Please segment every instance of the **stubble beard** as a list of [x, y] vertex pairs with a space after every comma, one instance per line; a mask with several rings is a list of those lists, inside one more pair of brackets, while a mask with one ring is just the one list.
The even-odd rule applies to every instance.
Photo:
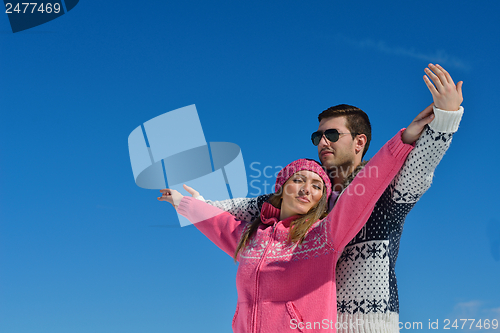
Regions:
[[353, 156], [349, 156], [349, 154], [343, 154], [339, 156], [334, 156], [333, 160], [328, 163], [326, 160], [324, 165], [331, 179], [340, 178], [343, 180], [345, 179], [351, 174], [355, 167], [354, 166], [355, 161]]

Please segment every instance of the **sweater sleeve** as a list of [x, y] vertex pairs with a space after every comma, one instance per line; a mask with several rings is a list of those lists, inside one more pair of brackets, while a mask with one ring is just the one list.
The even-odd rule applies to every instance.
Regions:
[[330, 239], [335, 251], [341, 251], [359, 231], [369, 218], [376, 203], [394, 177], [399, 171], [407, 156], [413, 148], [413, 145], [403, 144], [401, 136], [404, 129], [399, 132], [381, 148], [343, 192], [334, 207], [326, 218], [327, 227], [330, 231]]
[[457, 131], [464, 111], [463, 106], [457, 111], [445, 111], [434, 107], [434, 120], [426, 127], [415, 145], [415, 149], [411, 152], [400, 171], [391, 183], [392, 195], [392, 200], [396, 203], [416, 203], [423, 194], [430, 188], [434, 175], [434, 171], [448, 149], [451, 143], [453, 134]]
[[255, 198], [241, 198], [231, 199], [220, 201], [214, 201], [206, 200], [207, 203], [224, 211], [228, 212], [232, 215], [241, 220], [247, 221], [251, 221], [260, 214], [263, 203], [267, 201], [271, 194], [266, 194]]
[[191, 222], [206, 236], [216, 245], [233, 258], [234, 254], [243, 230], [247, 224], [247, 222], [239, 220], [230, 214], [199, 200], [184, 195], [178, 207], [178, 213], [185, 217]]

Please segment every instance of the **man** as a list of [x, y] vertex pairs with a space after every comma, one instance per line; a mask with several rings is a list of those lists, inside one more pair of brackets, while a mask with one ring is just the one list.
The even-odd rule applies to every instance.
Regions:
[[[457, 130], [463, 113], [462, 102], [462, 81], [455, 85], [451, 77], [441, 66], [429, 64], [424, 80], [433, 97], [434, 103], [419, 114], [403, 133], [402, 138], [405, 143], [415, 143], [415, 147], [408, 157], [401, 170], [378, 201], [365, 226], [345, 248], [337, 264], [336, 280], [337, 290], [338, 332], [399, 332], [399, 306], [395, 268], [404, 221], [406, 216], [425, 191], [430, 187], [434, 170], [451, 143], [452, 135]], [[312, 134], [313, 143], [318, 146], [319, 158], [331, 177], [334, 191], [330, 200], [330, 209], [334, 206], [336, 200], [363, 167], [362, 158], [368, 148], [371, 137], [371, 128], [368, 118], [364, 112], [357, 108], [346, 105], [340, 105], [323, 111], [318, 117], [320, 122], [318, 131]], [[259, 214], [261, 205], [270, 195], [265, 195], [253, 199], [244, 198], [215, 202], [207, 202], [229, 212], [240, 219], [250, 220]]]

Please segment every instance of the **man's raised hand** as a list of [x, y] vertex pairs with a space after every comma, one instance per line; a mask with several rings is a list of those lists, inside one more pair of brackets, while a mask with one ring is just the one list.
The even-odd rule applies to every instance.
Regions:
[[429, 64], [425, 71], [426, 75], [423, 76], [425, 82], [433, 97], [434, 105], [441, 110], [450, 111], [458, 111], [463, 100], [462, 89], [463, 81], [458, 82], [456, 85], [450, 75], [442, 66], [438, 65]]

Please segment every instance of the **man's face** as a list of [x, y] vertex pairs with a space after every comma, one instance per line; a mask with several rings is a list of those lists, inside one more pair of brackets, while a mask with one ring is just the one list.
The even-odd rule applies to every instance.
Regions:
[[[339, 169], [341, 170], [336, 170], [342, 172], [344, 168], [349, 168], [355, 161], [355, 144], [351, 134], [340, 134], [338, 141], [332, 142], [326, 139], [324, 135], [318, 145], [318, 152], [319, 158], [323, 166], [328, 170]], [[345, 124], [347, 118], [343, 117], [332, 117], [321, 120], [317, 131], [325, 132], [328, 129], [336, 129], [340, 133], [350, 133]]]

